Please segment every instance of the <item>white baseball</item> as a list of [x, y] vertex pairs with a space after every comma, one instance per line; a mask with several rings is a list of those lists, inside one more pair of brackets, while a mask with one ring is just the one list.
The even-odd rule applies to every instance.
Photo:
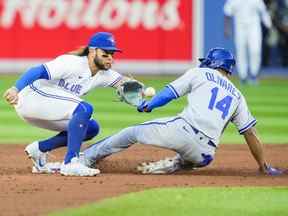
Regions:
[[147, 87], [145, 90], [144, 94], [146, 95], [144, 96], [150, 97], [154, 96], [156, 94], [156, 90], [152, 87]]

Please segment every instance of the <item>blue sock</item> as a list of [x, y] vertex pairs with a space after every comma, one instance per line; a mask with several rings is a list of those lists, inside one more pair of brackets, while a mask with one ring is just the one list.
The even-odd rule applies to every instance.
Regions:
[[97, 121], [93, 119], [89, 121], [88, 127], [85, 138], [84, 137], [84, 141], [90, 140], [92, 139], [99, 134], [100, 128], [100, 127]]
[[[42, 141], [39, 141], [39, 147], [40, 151], [45, 152], [49, 151], [62, 147], [67, 146], [67, 132], [65, 131], [63, 131], [57, 134], [57, 135]], [[95, 137], [99, 132], [100, 127], [96, 120], [91, 119], [90, 121], [89, 119], [88, 127], [84, 141], [90, 140], [91, 139]]]
[[68, 135], [67, 152], [64, 161], [65, 164], [69, 163], [73, 157], [79, 157], [80, 148], [83, 140], [87, 131], [88, 126], [88, 122], [90, 117], [87, 113], [83, 112], [81, 112], [73, 115], [73, 116], [69, 123], [68, 128]]
[[76, 108], [73, 113], [72, 119], [69, 122], [67, 132], [67, 152], [65, 156], [64, 163], [66, 164], [70, 162], [73, 157], [79, 157], [80, 148], [82, 143], [82, 142], [86, 136], [87, 131], [90, 118], [91, 118], [93, 111], [93, 106], [86, 102], [82, 101]]
[[40, 151], [45, 152], [50, 151], [57, 148], [62, 147], [67, 145], [67, 132], [65, 131], [63, 131], [57, 134], [57, 135], [47, 139], [48, 140], [39, 141], [39, 147]]

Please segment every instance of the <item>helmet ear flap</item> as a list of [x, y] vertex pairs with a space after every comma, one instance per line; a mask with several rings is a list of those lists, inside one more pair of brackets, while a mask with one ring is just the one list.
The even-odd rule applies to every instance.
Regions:
[[206, 58], [204, 59], [202, 59], [201, 62], [200, 67], [207, 67], [211, 64], [211, 60]]

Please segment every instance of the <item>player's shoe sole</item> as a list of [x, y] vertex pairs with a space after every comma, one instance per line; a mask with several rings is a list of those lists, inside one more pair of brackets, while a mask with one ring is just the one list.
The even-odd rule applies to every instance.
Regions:
[[179, 160], [176, 159], [176, 157], [172, 158], [168, 158], [154, 162], [142, 163], [138, 166], [137, 167], [137, 171], [143, 174], [169, 174], [181, 169], [181, 166]]
[[50, 163], [46, 163], [43, 167], [39, 167], [33, 166], [32, 169], [32, 173], [37, 174], [51, 174], [60, 173], [61, 163], [59, 162], [48, 162]]
[[[39, 146], [38, 142], [34, 142], [28, 145], [27, 145], [24, 151], [30, 160], [32, 161], [33, 165], [32, 169], [32, 173], [55, 173], [56, 171], [55, 169], [54, 171], [54, 166], [51, 166], [51, 164], [46, 166], [47, 162], [47, 153], [44, 153], [39, 150]], [[55, 164], [59, 167], [61, 166], [58, 164], [59, 165]]]

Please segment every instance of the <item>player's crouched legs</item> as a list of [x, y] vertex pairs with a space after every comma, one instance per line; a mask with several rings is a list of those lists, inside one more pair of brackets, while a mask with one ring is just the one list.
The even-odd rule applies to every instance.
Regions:
[[[42, 174], [40, 173], [56, 173], [60, 172], [61, 164], [61, 162], [47, 162], [47, 154], [45, 150], [45, 152], [41, 152], [41, 151], [38, 147], [38, 142], [34, 142], [26, 147], [25, 151], [30, 159], [33, 161], [32, 173]], [[49, 150], [68, 145], [67, 144], [67, 133], [68, 132], [64, 131], [49, 139], [45, 140], [46, 148], [47, 149], [48, 148]], [[90, 140], [97, 136], [100, 130], [100, 127], [96, 120], [91, 119], [88, 124], [88, 126], [84, 141]], [[79, 155], [81, 160], [83, 160], [83, 155]]]

